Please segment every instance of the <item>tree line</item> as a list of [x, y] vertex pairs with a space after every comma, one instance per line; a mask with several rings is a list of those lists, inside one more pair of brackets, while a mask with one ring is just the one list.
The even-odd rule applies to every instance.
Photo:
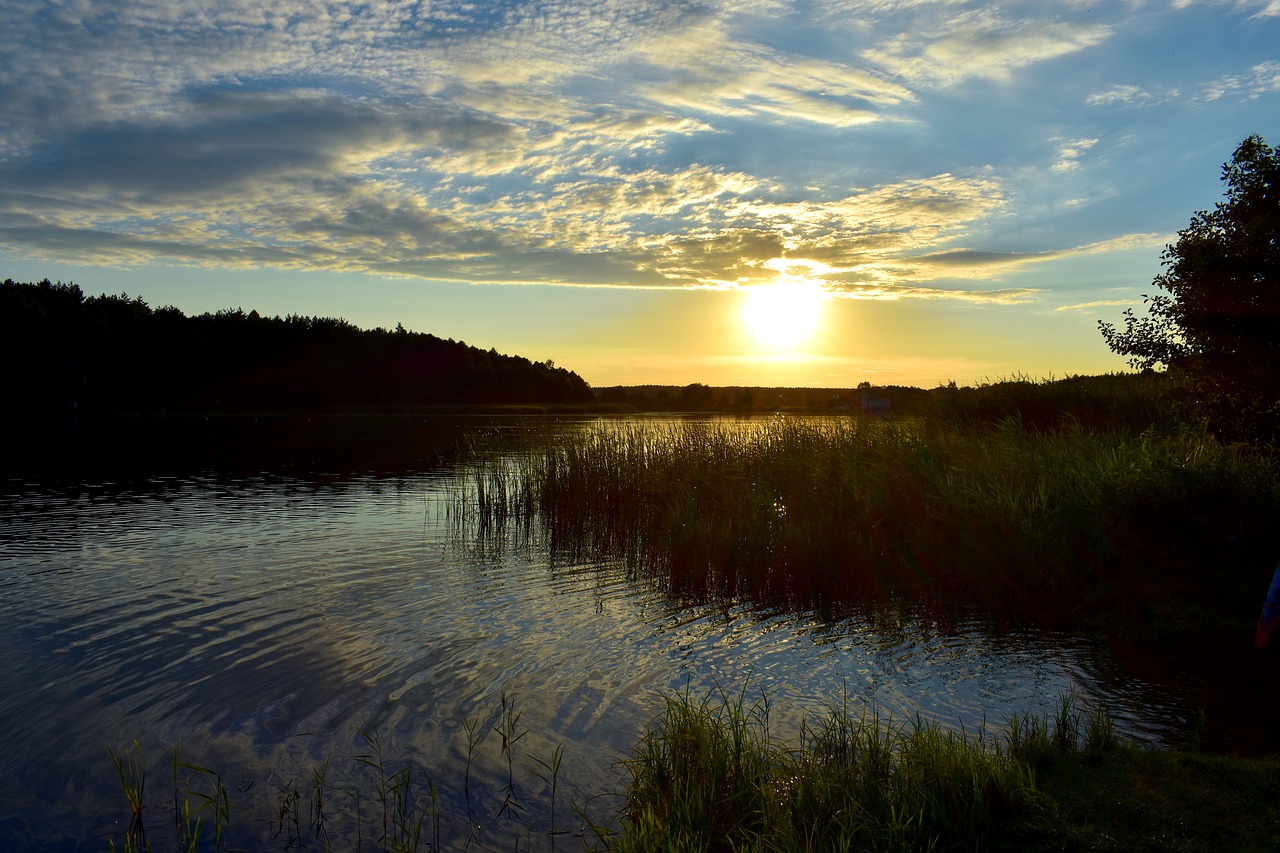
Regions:
[[1076, 429], [1141, 431], [1150, 427], [1175, 427], [1181, 415], [1171, 399], [1179, 386], [1167, 373], [1147, 371], [1140, 373], [1113, 373], [1093, 376], [1077, 375], [1044, 379], [1016, 376], [966, 387], [951, 382], [932, 388], [863, 382], [854, 388], [708, 386], [697, 383], [685, 386], [616, 386], [596, 388], [599, 403], [616, 411], [744, 414], [765, 413], [862, 414], [862, 394], [882, 398], [889, 403], [886, 415], [897, 418], [923, 418], [986, 427], [1013, 425], [1033, 431]]
[[190, 316], [173, 307], [154, 308], [129, 294], [86, 296], [76, 283], [20, 283], [8, 278], [0, 284], [0, 386], [5, 408], [18, 413], [63, 410], [126, 412], [182, 412], [313, 411], [343, 407], [444, 405], [581, 404], [594, 399], [589, 387], [576, 373], [553, 365], [404, 329], [362, 329], [342, 319], [294, 315], [266, 317], [237, 308]]

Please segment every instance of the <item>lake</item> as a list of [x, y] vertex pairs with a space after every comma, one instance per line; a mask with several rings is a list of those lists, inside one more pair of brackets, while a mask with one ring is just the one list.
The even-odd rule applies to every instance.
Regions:
[[[147, 830], [158, 847], [173, 837], [173, 747], [184, 761], [218, 772], [232, 804], [229, 839], [247, 849], [283, 849], [308, 834], [310, 785], [327, 757], [325, 832], [335, 848], [377, 848], [381, 811], [372, 804], [379, 779], [411, 763], [427, 804], [427, 775], [436, 792], [425, 835], [447, 849], [580, 849], [583, 820], [571, 806], [606, 824], [620, 805], [626, 752], [673, 691], [768, 697], [772, 724], [785, 733], [841, 700], [900, 721], [920, 715], [949, 727], [999, 732], [1011, 713], [1047, 712], [1067, 690], [1113, 707], [1122, 732], [1155, 743], [1189, 738], [1204, 690], [1194, 671], [1162, 670], [1158, 677], [1086, 637], [970, 617], [945, 619], [907, 606], [852, 608], [838, 618], [735, 600], [682, 604], [616, 561], [559, 562], [538, 534], [495, 539], [460, 511], [455, 447], [471, 423], [423, 428], [420, 420], [346, 442], [341, 463], [308, 446], [299, 423], [245, 427], [253, 439], [275, 442], [259, 454], [239, 453], [252, 443], [244, 432], [219, 445], [202, 427], [165, 446], [119, 446], [70, 433], [59, 466], [12, 466], [0, 488], [0, 644], [0, 850], [103, 850], [120, 843], [130, 815], [109, 750], [145, 755]], [[198, 789], [213, 776], [184, 769], [180, 790]], [[375, 755], [378, 745], [386, 762], [383, 776], [355, 757]], [[359, 826], [353, 791], [362, 791]]]

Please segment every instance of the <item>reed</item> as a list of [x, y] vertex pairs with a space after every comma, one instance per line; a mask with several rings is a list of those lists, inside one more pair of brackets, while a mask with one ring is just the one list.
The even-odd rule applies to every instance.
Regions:
[[[368, 748], [355, 762], [375, 772], [350, 791], [350, 807], [324, 806], [329, 760], [312, 772], [310, 835], [299, 811], [304, 796], [288, 783], [277, 794], [278, 813], [267, 836], [192, 833], [157, 846], [196, 850], [334, 848], [328, 829], [329, 813], [347, 828], [335, 833], [339, 849], [405, 850], [492, 849], [574, 849], [601, 851], [767, 851], [876, 850], [1271, 849], [1280, 808], [1275, 792], [1280, 776], [1280, 760], [1213, 756], [1139, 746], [1118, 735], [1108, 711], [1068, 694], [1046, 715], [1014, 715], [1003, 732], [946, 730], [935, 721], [883, 719], [873, 708], [856, 708], [847, 694], [789, 738], [774, 729], [768, 697], [750, 701], [745, 684], [740, 691], [676, 692], [621, 760], [629, 778], [617, 817], [592, 818], [586, 804], [574, 804], [582, 825], [569, 839], [553, 818], [546, 835], [518, 833], [509, 844], [472, 835], [442, 839], [434, 782], [424, 789], [411, 761], [399, 766], [375, 732], [363, 738]], [[131, 815], [141, 821], [144, 789], [143, 757], [137, 746], [112, 756]], [[507, 699], [492, 728], [511, 749], [524, 731], [513, 702]], [[384, 816], [380, 838], [364, 838], [361, 804], [374, 804]], [[545, 783], [559, 774], [560, 749], [533, 774]], [[125, 850], [152, 850], [145, 837], [131, 829], [122, 841]], [[206, 783], [221, 776], [179, 760]], [[175, 798], [175, 822], [192, 817]], [[467, 810], [457, 817], [474, 825], [478, 812]], [[428, 810], [434, 826], [429, 834], [424, 825]], [[229, 823], [230, 810], [215, 820]]]
[[175, 832], [180, 850], [192, 853], [199, 849], [200, 836], [208, 825], [206, 818], [211, 818], [213, 825], [213, 850], [222, 850], [224, 832], [230, 821], [230, 801], [228, 792], [218, 772], [182, 759], [180, 742], [171, 749], [171, 763], [173, 786]]
[[1006, 736], [1009, 753], [1020, 761], [1034, 768], [1044, 768], [1064, 753], [1075, 754], [1097, 755], [1117, 749], [1123, 742], [1116, 732], [1113, 717], [1106, 705], [1099, 705], [1081, 712], [1079, 699], [1072, 693], [1060, 695], [1056, 710], [1051, 714], [1039, 716], [1013, 714], [1009, 720]]
[[[150, 849], [147, 842], [143, 814], [145, 798], [145, 763], [140, 745], [135, 740], [132, 753], [126, 748], [118, 754], [113, 750], [109, 750], [110, 756], [130, 811], [130, 819], [122, 840], [122, 849], [127, 853], [135, 853]], [[115, 849], [114, 838], [111, 842], [111, 850]]]
[[611, 848], [621, 851], [688, 850], [820, 851], [827, 850], [1020, 849], [1034, 837], [1041, 805], [1033, 770], [996, 742], [967, 736], [917, 718], [904, 724], [880, 718], [874, 711], [853, 713], [846, 698], [815, 725], [804, 729], [798, 742], [781, 741], [769, 728], [766, 702], [747, 704], [742, 695], [694, 697], [687, 693], [669, 698], [666, 710], [641, 739], [630, 762], [630, 804], [624, 829]]
[[648, 727], [627, 765], [631, 773], [630, 798], [622, 832], [596, 848], [623, 851], [772, 851], [883, 850], [1223, 850], [1272, 849], [1280, 807], [1275, 797], [1280, 761], [1204, 755], [1140, 746], [1119, 736], [1105, 707], [1086, 707], [1077, 695], [1063, 695], [1051, 713], [1014, 717], [1003, 734], [955, 732], [918, 718], [902, 722], [881, 719], [873, 710], [852, 712], [847, 696], [793, 741], [781, 740], [769, 729], [767, 705], [745, 703], [741, 695], [683, 693], [669, 698], [666, 711]]
[[[284, 777], [265, 794], [250, 780], [229, 791], [220, 772], [189, 761], [178, 744], [169, 752], [174, 784], [169, 802], [147, 800], [145, 755], [136, 742], [128, 749], [109, 751], [131, 818], [122, 836], [108, 840], [109, 848], [135, 852], [174, 848], [191, 853], [244, 849], [363, 849], [400, 853], [438, 851], [462, 845], [464, 849], [487, 849], [509, 831], [516, 849], [537, 848], [538, 837], [545, 837], [553, 850], [556, 838], [569, 832], [556, 822], [564, 747], [558, 744], [549, 758], [541, 758], [521, 749], [529, 730], [521, 723], [522, 712], [514, 698], [503, 691], [491, 725], [482, 728], [479, 715], [462, 721], [466, 744], [465, 765], [457, 769], [459, 778], [439, 781], [426, 767], [387, 742], [376, 728], [356, 728], [358, 748], [340, 779], [342, 797], [332, 797], [334, 765], [330, 755], [298, 776]], [[474, 762], [483, 760], [485, 743], [491, 745], [505, 771], [505, 783], [496, 790], [490, 785], [477, 792], [472, 775]], [[160, 839], [149, 838], [143, 826], [144, 808], [171, 815], [170, 830], [160, 827]], [[533, 779], [550, 788], [550, 801], [526, 802], [525, 782]], [[573, 809], [586, 823], [602, 810], [575, 804]], [[609, 830], [608, 822], [593, 824], [593, 831], [606, 838]], [[485, 742], [485, 733], [497, 735]]]
[[1274, 459], [1266, 449], [1222, 444], [1201, 428], [1144, 433], [1030, 429], [1013, 417], [986, 427], [923, 419], [897, 423], [845, 418], [777, 418], [739, 421], [601, 421], [505, 455], [491, 455], [471, 467], [472, 488], [458, 493], [483, 533], [539, 527], [558, 561], [623, 557], [631, 569], [684, 599], [743, 594], [808, 607], [904, 596], [936, 603], [997, 606], [1043, 619], [1099, 594], [1113, 598], [1169, 575], [1213, 584], [1218, 594], [1258, 583], [1243, 570], [1275, 561], [1256, 552], [1280, 511], [1280, 484]]
[[397, 771], [388, 769], [381, 738], [378, 732], [360, 729], [358, 733], [370, 751], [355, 756], [354, 761], [374, 771], [374, 799], [380, 810], [382, 831], [376, 841], [389, 853], [409, 853], [424, 849], [424, 826], [428, 816], [432, 815], [437, 841], [434, 849], [438, 849], [439, 819], [435, 786], [429, 774], [424, 773], [427, 796], [423, 803], [420, 789], [415, 784], [414, 766], [410, 761]]

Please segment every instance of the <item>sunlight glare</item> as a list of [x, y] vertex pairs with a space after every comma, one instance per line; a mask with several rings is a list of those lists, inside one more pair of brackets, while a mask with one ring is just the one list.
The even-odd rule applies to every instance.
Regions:
[[770, 285], [749, 288], [743, 308], [742, 319], [749, 334], [758, 345], [774, 351], [791, 351], [803, 346], [817, 332], [822, 312], [822, 305], [829, 297], [820, 285], [808, 280], [783, 280]]

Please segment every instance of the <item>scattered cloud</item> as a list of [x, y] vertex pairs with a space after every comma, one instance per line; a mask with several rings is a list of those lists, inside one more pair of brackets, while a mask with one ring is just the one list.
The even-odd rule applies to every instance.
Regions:
[[[915, 100], [911, 90], [879, 74], [845, 64], [784, 55], [756, 46], [716, 44], [662, 81], [654, 84], [643, 93], [659, 105], [682, 112], [739, 118], [769, 116], [785, 120], [797, 120], [835, 127], [847, 127], [873, 122], [882, 118], [886, 109]], [[652, 57], [655, 63], [666, 58]]]
[[1268, 17], [1280, 17], [1280, 0], [1238, 0], [1238, 5], [1243, 8], [1247, 9], [1255, 7], [1260, 7], [1254, 14], [1255, 17], [1265, 18]]
[[1162, 101], [1168, 98], [1164, 95], [1156, 96], [1140, 87], [1132, 84], [1117, 84], [1091, 95], [1084, 100], [1086, 104], [1092, 106], [1120, 105], [1131, 106], [1146, 105], [1158, 100]]
[[1187, 88], [1185, 96], [1183, 89], [1173, 88], [1150, 90], [1131, 84], [1118, 84], [1088, 96], [1084, 102], [1090, 106], [1112, 106], [1147, 107], [1176, 102], [1203, 104], [1220, 100], [1233, 99], [1240, 101], [1251, 101], [1269, 93], [1280, 92], [1280, 61], [1266, 61], [1251, 66], [1242, 72], [1225, 75]]
[[[1040, 96], [1024, 80], [1040, 63], [1083, 56], [1127, 31], [1123, 11], [1096, 14], [1088, 3], [989, 5], [968, 0], [817, 0], [811, 7], [780, 0], [715, 0], [694, 4], [655, 0], [593, 4], [561, 0], [374, 0], [356, 5], [295, 0], [124, 0], [110, 4], [0, 2], [0, 247], [15, 257], [110, 265], [161, 262], [209, 266], [352, 270], [434, 279], [637, 287], [730, 287], [767, 280], [786, 264], [808, 266], [834, 293], [861, 298], [942, 298], [1005, 303], [1035, 299], [1036, 289], [979, 286], [1009, 272], [1077, 254], [1115, 250], [1143, 234], [1094, 244], [1064, 233], [1060, 248], [997, 252], [987, 248], [1017, 204], [1027, 166], [998, 161], [997, 149], [1037, 148], [1050, 138], [1057, 150], [1047, 173], [1062, 198], [1079, 198], [1081, 168], [1106, 132], [1090, 125], [1049, 130], [1030, 125]], [[1280, 90], [1280, 63], [1266, 59], [1202, 85], [1196, 102], [1258, 99]], [[1070, 106], [1157, 106], [1179, 96], [1175, 90], [1122, 82], [1097, 89], [1071, 89]], [[988, 105], [955, 94], [969, 80], [1000, 84]], [[1280, 14], [1273, 0], [1233, 4], [1255, 17]]]
[[1100, 141], [1096, 138], [1081, 138], [1064, 143], [1060, 146], [1058, 152], [1058, 159], [1051, 168], [1054, 172], [1063, 172], [1074, 171], [1080, 167], [1080, 159]]
[[900, 258], [893, 261], [895, 274], [899, 277], [912, 280], [927, 280], [937, 277], [984, 279], [1005, 275], [1028, 266], [1069, 258], [1106, 254], [1127, 251], [1137, 248], [1154, 249], [1165, 245], [1168, 239], [1161, 235], [1144, 233], [1121, 236], [1074, 247], [1034, 252], [989, 252], [961, 248]]
[[1226, 76], [1208, 84], [1198, 96], [1198, 100], [1211, 101], [1229, 97], [1252, 99], [1266, 93], [1280, 91], [1280, 61], [1269, 61], [1255, 65], [1242, 74]]
[[941, 299], [979, 304], [1015, 305], [1033, 301], [1042, 291], [1037, 288], [977, 289], [932, 287], [888, 280], [851, 282], [832, 290], [833, 295], [846, 298], [885, 301], [893, 301], [905, 299]]
[[884, 46], [866, 50], [863, 55], [892, 73], [926, 85], [949, 87], [974, 78], [1004, 83], [1012, 82], [1015, 72], [1037, 63], [1062, 57], [1100, 44], [1111, 35], [1111, 28], [1101, 24], [1005, 20], [984, 9], [961, 14], [930, 32], [902, 34], [887, 41]]
[[1116, 300], [1098, 300], [1076, 304], [1059, 306], [1054, 308], [1054, 312], [1092, 312], [1094, 309], [1137, 305], [1141, 303], [1141, 299], [1118, 299]]

